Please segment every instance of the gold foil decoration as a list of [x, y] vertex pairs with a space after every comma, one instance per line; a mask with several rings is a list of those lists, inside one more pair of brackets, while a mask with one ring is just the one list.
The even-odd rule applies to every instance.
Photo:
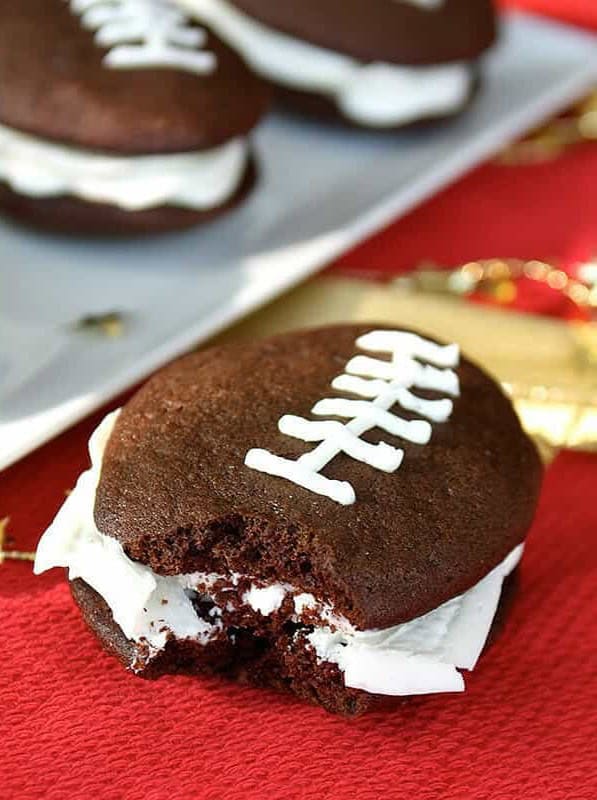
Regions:
[[[429, 271], [415, 282], [402, 278], [389, 285], [344, 278], [322, 277], [305, 284], [242, 322], [219, 337], [219, 341], [256, 338], [297, 328], [343, 322], [375, 322], [416, 328], [446, 340], [458, 342], [465, 353], [498, 379], [511, 396], [525, 428], [537, 441], [547, 461], [562, 447], [597, 451], [597, 325], [590, 323], [571, 323], [469, 303], [445, 289], [459, 272], [439, 274]], [[504, 267], [494, 266], [494, 276]]]
[[597, 262], [591, 262], [579, 265], [577, 277], [570, 275], [557, 266], [538, 260], [525, 261], [518, 259], [490, 259], [468, 263], [455, 270], [448, 270], [432, 262], [423, 261], [414, 271], [396, 279], [397, 284], [405, 289], [444, 294], [452, 294], [464, 296], [474, 293], [485, 293], [498, 303], [509, 304], [515, 300], [517, 292], [515, 281], [519, 278], [525, 278], [548, 286], [566, 297], [591, 317], [597, 317]]
[[557, 158], [571, 147], [580, 143], [590, 141], [597, 141], [597, 89], [565, 114], [557, 117], [533, 131], [521, 140], [506, 147], [497, 157], [497, 163], [516, 166], [545, 162]]

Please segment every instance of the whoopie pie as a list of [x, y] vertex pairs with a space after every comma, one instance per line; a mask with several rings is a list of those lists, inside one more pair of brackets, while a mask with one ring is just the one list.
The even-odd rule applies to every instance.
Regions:
[[53, 567], [68, 567], [71, 591], [86, 621], [104, 645], [135, 673], [149, 678], [172, 672], [215, 673], [246, 682], [282, 689], [341, 714], [357, 714], [390, 697], [464, 691], [463, 670], [473, 670], [489, 637], [505, 582], [512, 581], [536, 507], [543, 470], [535, 446], [523, 431], [509, 399], [494, 380], [460, 354], [458, 349], [413, 332], [372, 325], [343, 325], [291, 333], [260, 341], [217, 347], [188, 355], [155, 375], [121, 410], [108, 415], [90, 440], [92, 468], [83, 474], [39, 544], [35, 568], [38, 573]]
[[396, 129], [422, 121], [450, 117], [466, 107], [479, 84], [479, 59], [494, 41], [496, 33], [495, 14], [491, 0], [179, 0], [180, 4], [208, 22], [220, 36], [237, 48], [263, 77], [276, 86], [281, 100], [302, 111], [372, 129]]
[[167, 0], [0, 0], [0, 210], [25, 222], [74, 233], [120, 234], [165, 231], [194, 225], [225, 211], [246, 196], [256, 176], [248, 136], [266, 109], [268, 92], [263, 82], [250, 71], [241, 58], [205, 27], [189, 19], [182, 9]]

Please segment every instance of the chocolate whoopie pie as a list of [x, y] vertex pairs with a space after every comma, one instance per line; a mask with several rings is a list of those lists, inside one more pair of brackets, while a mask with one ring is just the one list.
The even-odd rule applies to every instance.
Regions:
[[195, 22], [169, 0], [0, 0], [0, 210], [28, 223], [75, 233], [129, 233], [165, 231], [194, 225], [223, 212], [246, 196], [256, 174], [247, 137], [266, 108], [268, 91], [264, 83], [251, 72], [241, 58], [211, 32]]
[[286, 334], [254, 343], [217, 347], [187, 356], [155, 375], [121, 410], [108, 416], [90, 440], [92, 468], [84, 473], [39, 544], [35, 568], [68, 567], [72, 592], [87, 622], [105, 646], [137, 674], [150, 677], [173, 672], [216, 673], [260, 685], [285, 689], [337, 713], [360, 713], [386, 697], [463, 691], [462, 670], [473, 670], [491, 630], [504, 581], [515, 571], [535, 509], [543, 471], [535, 447], [522, 430], [509, 400], [491, 378], [459, 354], [458, 349], [410, 332], [347, 325]]
[[494, 40], [496, 31], [495, 14], [491, 0], [178, 0], [182, 5], [209, 22], [222, 38], [237, 48], [263, 77], [278, 87], [279, 97], [305, 112], [337, 119], [359, 126], [377, 129], [397, 129], [420, 121], [449, 117], [461, 111], [469, 102], [479, 82], [477, 62]]

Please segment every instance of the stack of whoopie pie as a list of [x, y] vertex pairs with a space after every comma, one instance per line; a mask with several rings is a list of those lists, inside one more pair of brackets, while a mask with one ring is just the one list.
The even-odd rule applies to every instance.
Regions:
[[396, 129], [418, 121], [448, 117], [461, 111], [468, 103], [478, 82], [477, 61], [495, 39], [495, 14], [490, 0], [178, 0], [185, 6], [207, 20], [222, 37], [242, 52], [258, 73], [277, 87], [280, 98], [300, 110], [370, 128]]
[[92, 468], [83, 474], [38, 547], [36, 572], [59, 566], [68, 568], [71, 591], [86, 621], [106, 648], [139, 676], [153, 677], [172, 672], [212, 673], [288, 691], [337, 713], [356, 714], [389, 697], [464, 690], [463, 671], [474, 669], [496, 619], [502, 589], [511, 583], [536, 506], [542, 471], [535, 447], [522, 430], [511, 404], [498, 385], [457, 349], [410, 331], [346, 325], [282, 335], [255, 343], [221, 346], [186, 356], [155, 375], [121, 410], [108, 416], [91, 439]]
[[255, 169], [247, 137], [265, 110], [267, 93], [262, 82], [251, 73], [239, 56], [203, 26], [189, 20], [183, 11], [167, 0], [1, 0], [0, 11], [0, 209], [26, 222], [74, 232], [119, 233], [161, 231], [191, 226], [224, 211], [244, 197], [254, 181]]

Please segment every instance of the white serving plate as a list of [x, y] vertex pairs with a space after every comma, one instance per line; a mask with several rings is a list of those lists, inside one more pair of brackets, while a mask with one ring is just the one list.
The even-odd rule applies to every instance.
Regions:
[[[339, 254], [409, 210], [535, 124], [583, 94], [597, 79], [596, 40], [588, 34], [517, 13], [504, 18], [502, 41], [487, 60], [484, 86], [475, 105], [461, 118], [428, 130], [387, 137], [341, 130], [273, 115], [255, 137], [263, 171], [260, 186], [246, 205], [228, 217], [197, 231], [143, 240], [108, 242], [70, 239], [29, 232], [0, 222], [0, 468], [7, 466], [174, 357], [306, 278]], [[74, 329], [75, 322], [84, 315], [121, 311], [128, 321], [123, 337], [111, 339]]]

